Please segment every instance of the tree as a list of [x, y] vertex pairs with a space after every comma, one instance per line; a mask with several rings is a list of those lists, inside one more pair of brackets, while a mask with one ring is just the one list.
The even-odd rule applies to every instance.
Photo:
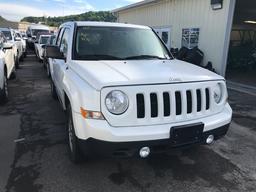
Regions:
[[37, 23], [41, 22], [47, 24], [47, 25], [57, 27], [63, 23], [69, 21], [96, 21], [115, 22], [116, 20], [116, 18], [111, 12], [107, 11], [100, 11], [96, 12], [90, 11], [91, 12], [86, 12], [81, 14], [75, 15], [64, 16], [56, 17], [47, 17], [49, 18], [43, 17], [33, 17], [31, 16], [23, 18], [21, 21], [24, 21], [32, 23]]

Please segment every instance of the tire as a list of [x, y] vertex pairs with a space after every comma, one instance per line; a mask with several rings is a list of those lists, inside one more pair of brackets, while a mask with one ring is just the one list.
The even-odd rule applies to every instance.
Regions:
[[27, 51], [25, 51], [23, 55], [25, 59], [27, 56]]
[[22, 54], [21, 58], [20, 56], [20, 61], [23, 62], [24, 60], [24, 54]]
[[16, 69], [19, 69], [20, 67], [20, 61], [18, 57], [19, 57], [17, 53], [17, 57], [15, 59], [15, 65]]
[[[11, 74], [10, 78], [11, 80], [16, 79], [16, 66], [14, 64], [14, 69], [12, 73]], [[15, 60], [14, 59], [14, 61], [15, 61]]]
[[5, 104], [8, 100], [8, 87], [7, 76], [5, 73], [4, 78], [4, 83], [2, 91], [0, 88], [0, 104]]
[[48, 62], [46, 62], [46, 67], [47, 75], [50, 79], [51, 76], [50, 67]]
[[46, 69], [47, 63], [45, 57], [43, 60], [43, 68]]
[[58, 97], [57, 96], [56, 88], [52, 80], [50, 84], [51, 86], [51, 94], [54, 100], [57, 100]]
[[69, 105], [67, 109], [67, 125], [68, 143], [68, 149], [70, 160], [75, 164], [81, 163], [82, 161], [82, 154], [79, 148], [78, 142], [78, 138], [76, 136], [74, 129], [73, 119], [72, 115], [72, 111], [70, 105]]
[[16, 73], [17, 72], [13, 71], [10, 77], [11, 80], [16, 79]]

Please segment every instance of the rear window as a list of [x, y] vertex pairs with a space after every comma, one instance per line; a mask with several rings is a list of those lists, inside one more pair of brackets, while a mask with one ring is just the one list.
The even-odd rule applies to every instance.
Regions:
[[10, 31], [2, 31], [5, 36], [7, 40], [12, 40], [12, 36]]
[[40, 42], [38, 43], [43, 44], [47, 44], [49, 37], [41, 37], [40, 40]]

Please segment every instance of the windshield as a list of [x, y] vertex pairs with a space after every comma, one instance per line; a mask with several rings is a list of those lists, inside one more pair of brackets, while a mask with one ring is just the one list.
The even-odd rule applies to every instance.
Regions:
[[131, 28], [125, 27], [88, 27], [85, 26], [77, 28], [76, 39], [74, 50], [74, 59], [81, 60], [107, 60], [130, 59], [165, 59], [169, 58], [169, 54], [167, 50], [154, 32], [150, 29]]
[[32, 35], [35, 36], [37, 36], [38, 33], [49, 33], [49, 30], [44, 30], [40, 29], [36, 30], [38, 29], [33, 29], [32, 31]]
[[43, 36], [40, 38], [40, 42], [38, 43], [43, 44], [47, 44], [49, 37], [47, 36]]
[[56, 42], [55, 41], [56, 36], [51, 36], [50, 41], [50, 45], [52, 45]]
[[5, 36], [7, 40], [12, 40], [12, 36], [10, 31], [2, 31]]

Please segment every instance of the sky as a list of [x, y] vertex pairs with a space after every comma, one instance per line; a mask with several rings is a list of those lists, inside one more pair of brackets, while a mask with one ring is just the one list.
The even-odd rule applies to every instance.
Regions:
[[74, 14], [78, 14], [83, 13], [89, 11], [102, 11], [111, 10], [127, 5], [141, 1], [142, 0], [0, 0], [0, 16], [12, 21], [18, 21], [26, 16], [60, 16]]

